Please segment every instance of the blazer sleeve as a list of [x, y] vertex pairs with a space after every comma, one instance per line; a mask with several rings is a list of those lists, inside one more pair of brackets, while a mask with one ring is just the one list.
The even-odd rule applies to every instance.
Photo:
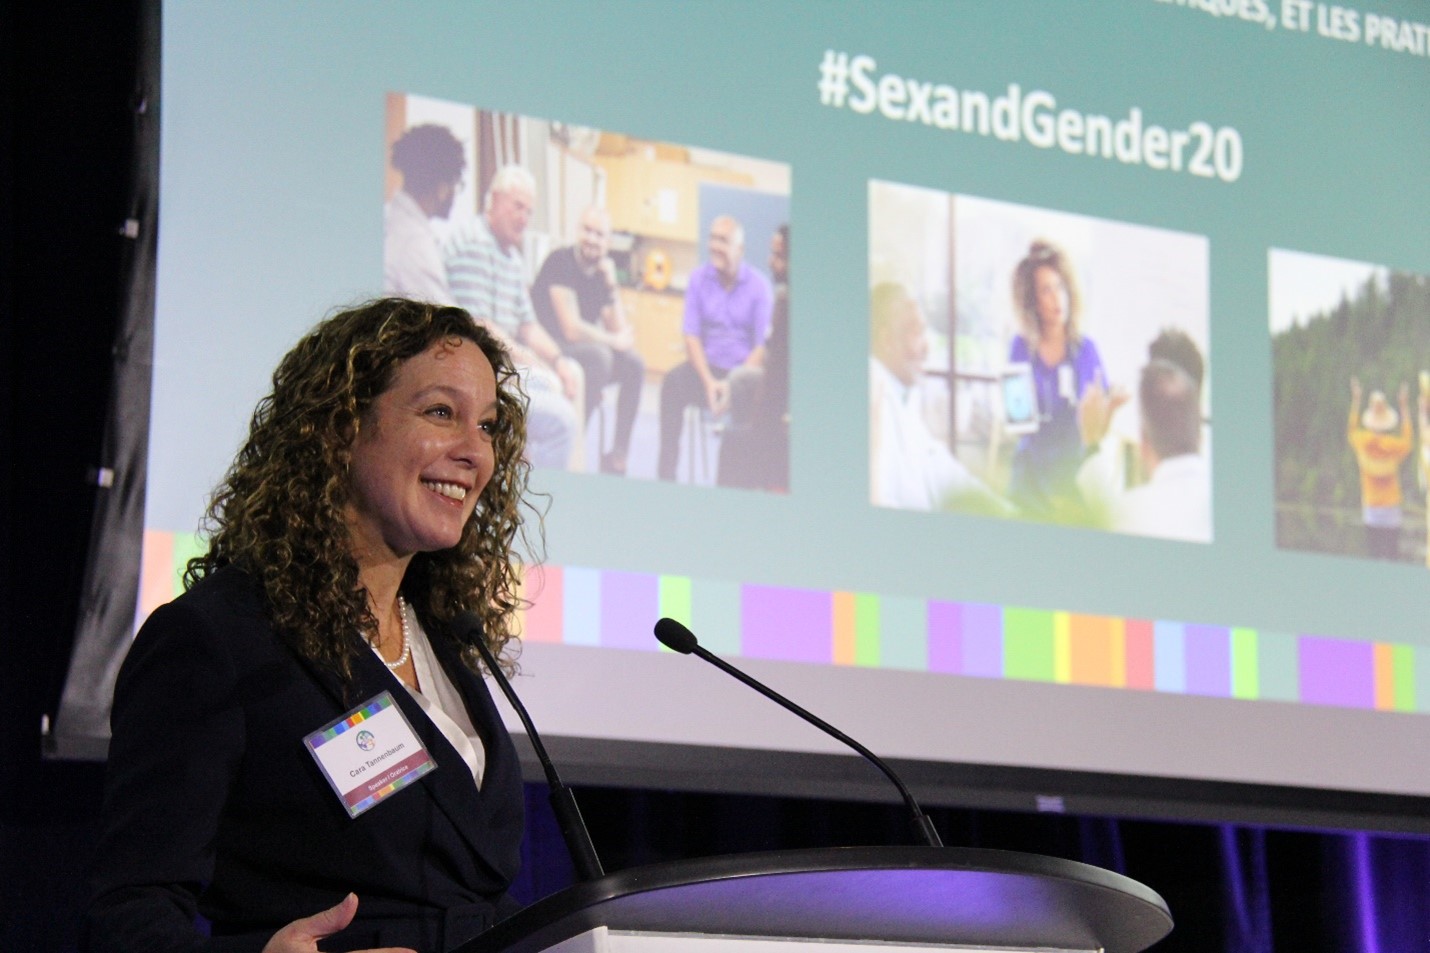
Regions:
[[89, 950], [167, 953], [220, 949], [195, 927], [196, 899], [214, 871], [216, 832], [245, 743], [244, 718], [238, 699], [235, 668], [221, 635], [205, 615], [181, 603], [158, 608], [140, 630], [117, 677], [111, 721], [112, 734], [105, 788], [102, 826], [92, 873], [92, 894], [85, 928]]

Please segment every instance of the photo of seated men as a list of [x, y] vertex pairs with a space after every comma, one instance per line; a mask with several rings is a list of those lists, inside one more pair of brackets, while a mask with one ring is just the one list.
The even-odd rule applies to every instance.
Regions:
[[388, 170], [384, 222], [384, 288], [389, 292], [463, 307], [509, 346], [529, 399], [527, 456], [534, 467], [784, 492], [788, 484], [789, 168], [780, 163], [630, 137], [411, 95], [390, 94], [387, 103]]
[[1276, 535], [1279, 548], [1430, 566], [1430, 328], [1430, 283], [1422, 275], [1316, 254], [1272, 248], [1269, 259], [1276, 463]]
[[871, 499], [876, 505], [1009, 517], [1168, 539], [1208, 542], [1212, 539], [1210, 443], [1205, 345], [1207, 329], [1206, 241], [1197, 236], [876, 181], [870, 188], [871, 274], [903, 278], [876, 283], [871, 294]]

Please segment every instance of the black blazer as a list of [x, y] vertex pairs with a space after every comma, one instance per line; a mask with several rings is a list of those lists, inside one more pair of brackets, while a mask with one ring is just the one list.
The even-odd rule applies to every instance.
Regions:
[[[482, 680], [463, 665], [445, 631], [428, 633], [435, 654], [459, 692], [486, 747], [486, 767], [480, 792], [459, 755], [374, 654], [362, 650], [353, 665], [354, 684], [346, 690], [333, 674], [300, 658], [266, 620], [262, 591], [248, 576], [225, 568], [151, 615], [138, 635], [120, 671], [116, 685], [101, 837], [98, 844], [87, 933], [90, 949], [124, 951], [260, 950], [277, 928], [337, 903], [350, 889], [359, 895], [357, 920], [321, 946], [325, 951], [403, 945], [423, 951], [446, 950], [480, 931], [516, 906], [504, 893], [518, 870], [524, 806], [518, 758]], [[385, 690], [389, 690], [439, 767], [354, 819], [349, 817], [301, 739]], [[196, 911], [212, 923], [213, 939], [205, 939], [193, 925]]]

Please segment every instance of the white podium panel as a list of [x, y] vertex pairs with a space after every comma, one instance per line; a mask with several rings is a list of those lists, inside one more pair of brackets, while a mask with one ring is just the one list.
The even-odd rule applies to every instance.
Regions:
[[813, 939], [615, 931], [599, 927], [550, 947], [547, 953], [875, 953], [949, 953], [1050, 953], [1046, 949], [1038, 950], [980, 946], [911, 944], [882, 941], [840, 941]]

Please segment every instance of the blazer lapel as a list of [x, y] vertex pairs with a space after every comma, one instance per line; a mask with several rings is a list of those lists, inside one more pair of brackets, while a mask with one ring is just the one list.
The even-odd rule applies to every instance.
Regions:
[[[352, 684], [346, 686], [335, 672], [295, 655], [314, 680], [347, 713], [385, 690], [389, 692], [438, 766], [415, 786], [426, 793], [446, 815], [469, 847], [495, 871], [509, 878], [515, 877], [517, 858], [508, 858], [494, 849], [505, 839], [489, 836], [492, 825], [501, 826], [511, 820], [492, 814], [502, 808], [513, 771], [517, 771], [516, 805], [521, 806], [519, 766], [509, 738], [482, 679], [461, 663], [444, 632], [429, 633], [428, 640], [438, 661], [463, 698], [472, 721], [485, 742], [486, 762], [482, 789], [493, 796], [483, 797], [460, 755], [412, 697], [400, 680], [368, 649], [356, 653], [351, 666]], [[519, 815], [513, 821], [519, 829], [522, 821]]]
[[[445, 631], [429, 632], [429, 643], [439, 664], [461, 695], [470, 717], [484, 744], [485, 764], [477, 808], [470, 811], [455, 801], [443, 804], [453, 821], [476, 851], [496, 870], [514, 878], [519, 859], [495, 852], [493, 848], [511, 839], [491, 836], [492, 830], [514, 825], [519, 829], [523, 822], [519, 812], [523, 804], [520, 783], [520, 768], [509, 736], [483, 679], [464, 664]], [[467, 791], [476, 792], [470, 782]]]

